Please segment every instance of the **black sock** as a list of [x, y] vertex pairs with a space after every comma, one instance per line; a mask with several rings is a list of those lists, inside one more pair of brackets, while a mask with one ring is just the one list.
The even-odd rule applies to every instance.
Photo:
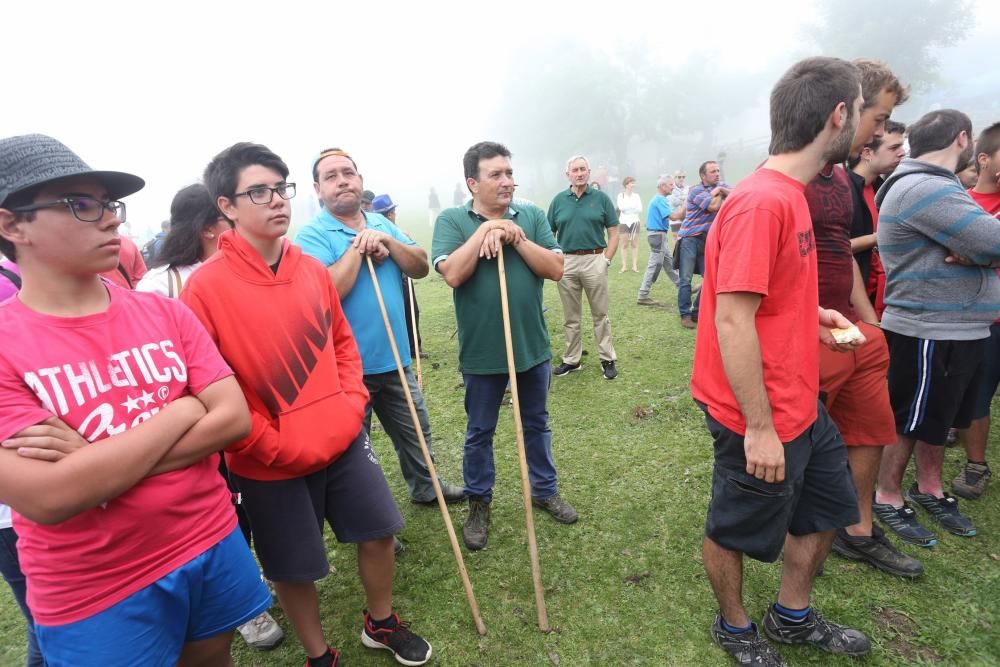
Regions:
[[980, 465], [988, 467], [988, 465], [986, 461], [972, 461], [971, 459], [967, 459], [969, 464]]
[[375, 629], [393, 629], [397, 624], [397, 619], [395, 614], [391, 614], [386, 618], [381, 620], [377, 620], [373, 617], [369, 615], [369, 624]]
[[324, 654], [318, 657], [307, 657], [307, 660], [309, 667], [331, 667], [334, 663], [334, 656], [329, 647]]

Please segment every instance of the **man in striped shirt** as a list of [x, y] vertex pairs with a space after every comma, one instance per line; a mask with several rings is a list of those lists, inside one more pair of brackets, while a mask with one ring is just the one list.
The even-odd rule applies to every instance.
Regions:
[[685, 218], [678, 233], [679, 256], [678, 306], [682, 326], [689, 329], [695, 329], [697, 320], [700, 294], [692, 301], [691, 281], [694, 274], [704, 275], [704, 262], [705, 240], [709, 229], [730, 190], [729, 186], [721, 181], [721, 169], [716, 161], [706, 161], [699, 168], [700, 183], [689, 190], [687, 201]]

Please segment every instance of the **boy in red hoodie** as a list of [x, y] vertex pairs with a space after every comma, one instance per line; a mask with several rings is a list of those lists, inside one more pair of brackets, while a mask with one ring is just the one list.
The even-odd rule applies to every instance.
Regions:
[[220, 236], [219, 251], [191, 277], [180, 297], [196, 313], [235, 373], [251, 409], [251, 434], [226, 449], [226, 461], [242, 496], [253, 530], [255, 546], [264, 574], [273, 582], [282, 606], [306, 652], [308, 667], [336, 666], [340, 654], [324, 638], [315, 583], [329, 572], [323, 536], [323, 520], [329, 523], [339, 541], [358, 544], [358, 568], [368, 605], [361, 638], [366, 647], [387, 649], [404, 665], [421, 665], [431, 658], [431, 646], [407, 627], [392, 610], [392, 582], [394, 571], [394, 536], [404, 524], [361, 423], [367, 399], [359, 353], [327, 269], [285, 239], [296, 184], [287, 182], [288, 168], [279, 157], [262, 145], [240, 142], [219, 153], [206, 168], [204, 179], [220, 210], [236, 227]]

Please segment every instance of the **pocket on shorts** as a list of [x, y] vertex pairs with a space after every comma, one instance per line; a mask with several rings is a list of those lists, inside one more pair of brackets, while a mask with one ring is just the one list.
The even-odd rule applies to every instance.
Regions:
[[769, 483], [746, 473], [741, 473], [729, 470], [726, 474], [726, 482], [740, 493], [763, 498], [783, 498], [792, 496], [792, 489], [786, 482], [776, 483]]

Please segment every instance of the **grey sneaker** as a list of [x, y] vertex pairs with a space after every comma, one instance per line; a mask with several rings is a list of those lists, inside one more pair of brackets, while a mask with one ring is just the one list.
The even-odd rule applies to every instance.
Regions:
[[638, 298], [636, 303], [638, 305], [656, 307], [664, 307], [665, 304], [647, 297], [643, 298]]
[[571, 505], [557, 494], [542, 500], [532, 498], [532, 504], [550, 514], [556, 521], [566, 524], [574, 524], [578, 519], [578, 513]]
[[275, 648], [284, 640], [284, 634], [281, 628], [267, 611], [248, 622], [238, 627], [238, 631], [249, 647], [259, 650], [270, 650]]
[[960, 512], [958, 508], [958, 501], [949, 494], [945, 493], [943, 498], [938, 498], [930, 494], [919, 493], [917, 485], [915, 482], [906, 493], [906, 497], [929, 513], [939, 524], [949, 532], [956, 535], [966, 537], [972, 537], [976, 535], [977, 531], [971, 520]]
[[490, 520], [490, 503], [481, 500], [469, 499], [469, 513], [463, 529], [463, 538], [467, 548], [474, 551], [483, 549], [487, 543]]
[[734, 634], [722, 629], [721, 614], [718, 614], [712, 626], [711, 633], [713, 641], [737, 661], [741, 665], [748, 665], [760, 667], [784, 667], [786, 663], [772, 646], [760, 636], [756, 624], [751, 624], [751, 630], [743, 633]]
[[618, 374], [616, 368], [614, 360], [602, 360], [601, 362], [603, 374], [604, 378], [608, 380], [612, 380], [616, 378]]
[[952, 482], [951, 489], [953, 493], [965, 499], [976, 500], [983, 494], [993, 474], [987, 464], [979, 464], [967, 462], [961, 471]]
[[872, 537], [857, 537], [849, 535], [844, 529], [838, 529], [832, 547], [833, 551], [850, 560], [866, 562], [879, 570], [898, 576], [908, 578], [915, 578], [921, 576], [924, 570], [920, 562], [900, 552], [886, 537], [884, 532], [877, 526], [873, 526]]
[[805, 621], [799, 625], [784, 622], [771, 604], [762, 622], [766, 635], [775, 641], [788, 644], [810, 644], [831, 653], [853, 656], [866, 655], [871, 650], [870, 640], [860, 631], [826, 621], [814, 609], [810, 609]]
[[[442, 494], [446, 504], [450, 504], [458, 502], [465, 499], [466, 495], [463, 487], [455, 486], [441, 481], [440, 483]], [[435, 496], [428, 500], [412, 500], [413, 504], [424, 506], [437, 507], [437, 498]]]

